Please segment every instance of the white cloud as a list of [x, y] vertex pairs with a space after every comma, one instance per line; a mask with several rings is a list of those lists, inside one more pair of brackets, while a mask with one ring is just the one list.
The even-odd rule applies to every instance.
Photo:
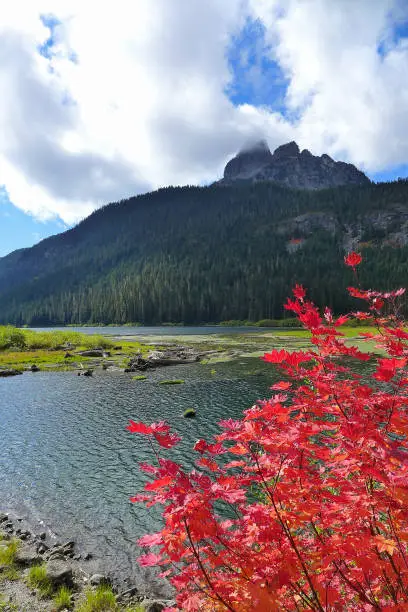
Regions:
[[[392, 23], [407, 16], [406, 0], [221, 0], [116, 0], [113, 4], [79, 0], [17, 0], [0, 4], [0, 179], [14, 204], [42, 219], [58, 215], [68, 224], [88, 214], [96, 205], [163, 185], [207, 182], [219, 176], [226, 159], [251, 137], [266, 136], [272, 148], [293, 137], [317, 154], [325, 151], [373, 171], [408, 160], [408, 119], [405, 111], [408, 101], [408, 45], [392, 41]], [[245, 105], [235, 108], [226, 94], [232, 78], [226, 51], [248, 16], [259, 18], [266, 28], [266, 38], [289, 83], [286, 101], [288, 112], [284, 117], [270, 109]], [[44, 58], [38, 51], [51, 34], [39, 17], [49, 14], [60, 20], [53, 33], [55, 41], [50, 57]], [[380, 42], [385, 50], [382, 57], [378, 52]]]
[[287, 108], [297, 115], [296, 129], [299, 141], [302, 145], [320, 153], [326, 152], [348, 159], [372, 172], [405, 162], [408, 158], [408, 116], [406, 112], [408, 100], [408, 39], [396, 41], [393, 30], [395, 25], [408, 22], [408, 3], [404, 0], [288, 0], [284, 3], [265, 0], [251, 0], [252, 12], [265, 24], [274, 55], [290, 82], [286, 100]]

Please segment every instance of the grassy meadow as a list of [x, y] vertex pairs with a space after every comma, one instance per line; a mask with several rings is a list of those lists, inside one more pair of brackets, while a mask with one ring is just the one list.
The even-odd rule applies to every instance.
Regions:
[[153, 347], [140, 342], [120, 341], [120, 348], [111, 339], [99, 334], [84, 334], [67, 329], [62, 331], [36, 331], [8, 326], [0, 326], [0, 368], [10, 368], [24, 370], [34, 364], [41, 369], [55, 368], [61, 370], [69, 370], [81, 363], [86, 364], [93, 361], [93, 358], [75, 354], [81, 351], [99, 348], [109, 352], [117, 365], [124, 366], [128, 358], [136, 354], [146, 355]]

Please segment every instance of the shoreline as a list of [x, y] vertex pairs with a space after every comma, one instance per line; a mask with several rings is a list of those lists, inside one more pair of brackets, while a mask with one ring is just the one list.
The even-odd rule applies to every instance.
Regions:
[[13, 511], [4, 512], [0, 510], [0, 546], [6, 546], [8, 542], [17, 541], [17, 554], [11, 568], [0, 564], [0, 606], [2, 610], [35, 612], [56, 610], [55, 605], [50, 597], [44, 597], [39, 590], [27, 585], [26, 581], [31, 567], [41, 565], [46, 569], [53, 584], [54, 592], [62, 585], [69, 587], [72, 593], [70, 609], [75, 611], [83, 601], [88, 590], [96, 591], [102, 587], [112, 591], [115, 598], [118, 611], [141, 612], [159, 612], [167, 606], [174, 605], [174, 600], [157, 597], [147, 589], [134, 585], [131, 577], [125, 577], [120, 581], [115, 580], [108, 574], [98, 573], [98, 564], [102, 561], [90, 553], [78, 553], [78, 543], [74, 540], [60, 541], [40, 523], [41, 529], [35, 529], [27, 519], [20, 517]]

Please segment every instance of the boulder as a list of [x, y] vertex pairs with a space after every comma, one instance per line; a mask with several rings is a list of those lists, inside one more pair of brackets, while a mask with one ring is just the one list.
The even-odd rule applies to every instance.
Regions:
[[166, 606], [166, 605], [168, 605], [161, 601], [155, 600], [144, 600], [142, 603], [143, 609], [147, 612], [162, 612]]
[[69, 541], [63, 544], [57, 543], [48, 551], [47, 556], [49, 560], [57, 559], [62, 560], [69, 556], [73, 556], [74, 552], [75, 543], [73, 541]]
[[37, 545], [37, 550], [38, 554], [42, 555], [46, 553], [49, 549], [48, 549], [47, 545], [42, 542], [41, 543]]
[[68, 587], [73, 587], [73, 571], [71, 566], [67, 562], [56, 559], [47, 561], [46, 568], [47, 577], [51, 583], [54, 588], [64, 585]]
[[98, 586], [103, 584], [108, 585], [112, 584], [110, 578], [105, 576], [101, 574], [95, 574], [91, 576], [90, 580], [90, 584], [93, 586]]
[[36, 550], [30, 546], [24, 546], [17, 550], [15, 558], [16, 563], [23, 566], [31, 566], [41, 562], [41, 558]]

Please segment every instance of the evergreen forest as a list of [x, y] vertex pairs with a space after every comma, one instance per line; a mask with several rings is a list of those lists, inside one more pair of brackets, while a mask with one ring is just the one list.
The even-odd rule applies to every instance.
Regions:
[[44, 240], [32, 248], [16, 251], [0, 259], [0, 324], [40, 326], [74, 324], [102, 324], [135, 322], [148, 325], [168, 322], [190, 324], [239, 320], [254, 321], [287, 317], [283, 305], [294, 283], [303, 283], [316, 303], [330, 306], [338, 313], [357, 306], [344, 289], [354, 282], [351, 270], [343, 265], [344, 253], [356, 249], [365, 257], [361, 281], [366, 288], [388, 289], [408, 285], [408, 180], [319, 190], [294, 190], [270, 182], [224, 186], [167, 188], [102, 207], [69, 231]]

